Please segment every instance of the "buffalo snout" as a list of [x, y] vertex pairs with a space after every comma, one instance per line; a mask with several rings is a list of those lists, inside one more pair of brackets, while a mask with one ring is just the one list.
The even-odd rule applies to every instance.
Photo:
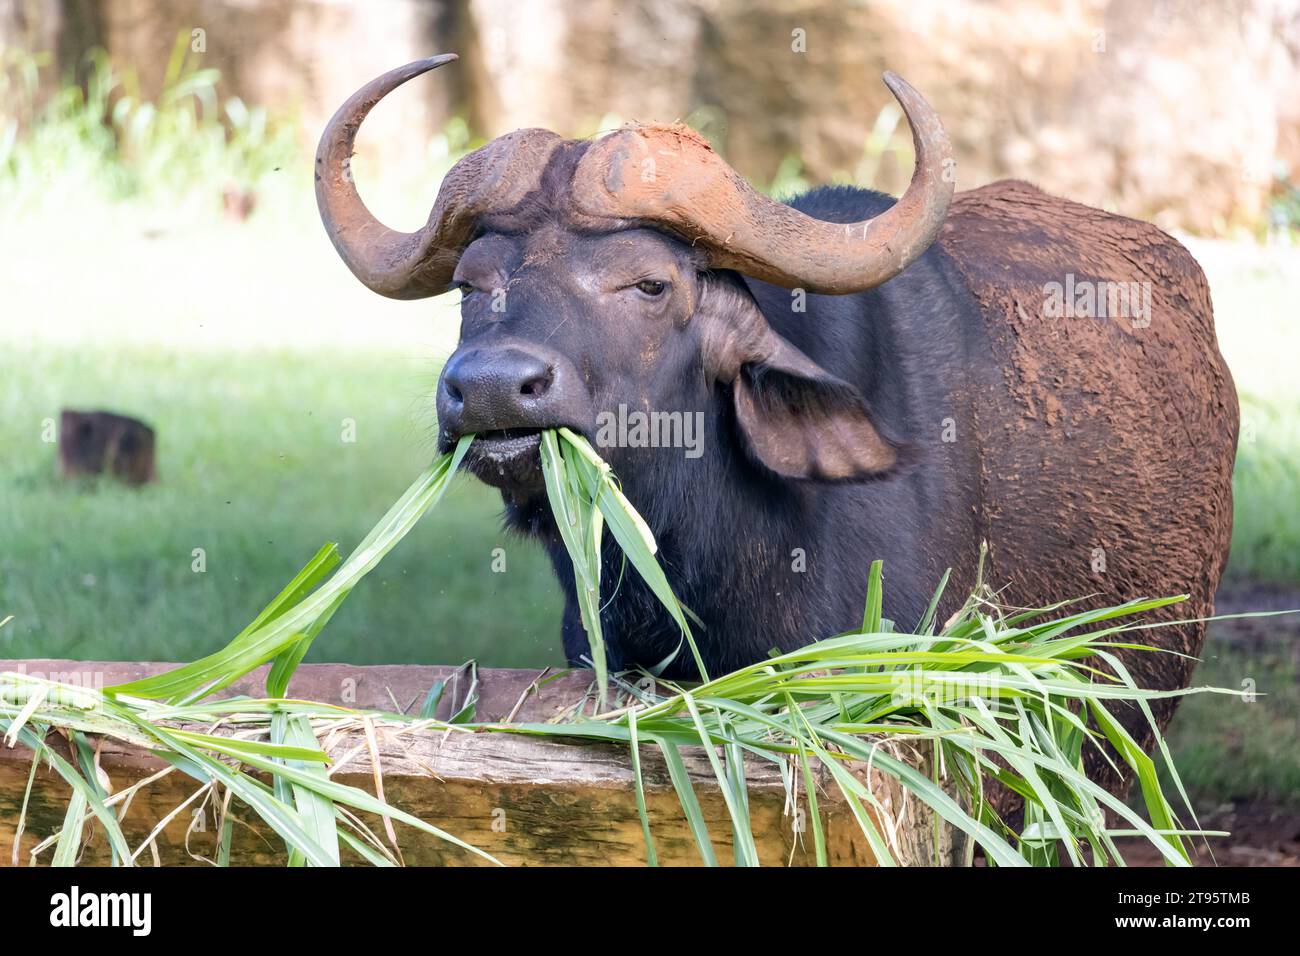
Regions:
[[437, 410], [444, 439], [453, 439], [469, 433], [484, 436], [503, 431], [531, 431], [561, 426], [583, 429], [591, 417], [591, 401], [581, 376], [567, 357], [544, 346], [521, 343], [467, 347], [457, 351], [445, 365], [438, 387]]

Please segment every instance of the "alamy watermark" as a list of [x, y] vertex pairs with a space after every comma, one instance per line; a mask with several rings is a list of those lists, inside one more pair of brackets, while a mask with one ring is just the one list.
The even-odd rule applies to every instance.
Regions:
[[51, 927], [62, 928], [90, 927], [95, 928], [114, 927], [129, 928], [135, 937], [149, 936], [151, 932], [152, 896], [147, 892], [103, 892], [81, 891], [78, 885], [72, 885], [69, 891], [52, 894], [50, 901], [51, 910], [49, 920]]
[[1134, 328], [1147, 328], [1151, 325], [1152, 305], [1152, 286], [1149, 281], [1131, 282], [1077, 280], [1073, 273], [1067, 273], [1064, 282], [1049, 282], [1043, 285], [1044, 300], [1041, 314], [1046, 318], [1128, 318]]
[[939, 673], [914, 670], [897, 673], [891, 690], [891, 702], [896, 706], [949, 705], [978, 698], [989, 701], [998, 700], [1001, 683], [998, 675], [978, 673]]
[[82, 670], [45, 672], [28, 668], [25, 663], [20, 663], [0, 675], [0, 699], [11, 704], [19, 703], [26, 704], [34, 694], [43, 694], [46, 701], [83, 710], [95, 710], [101, 705], [103, 699], [100, 693], [105, 685], [104, 673], [100, 671]]
[[597, 415], [596, 446], [603, 448], [683, 448], [687, 459], [699, 459], [703, 453], [704, 413], [700, 411], [653, 411], [629, 410], [628, 405], [620, 403], [616, 412], [602, 412]]

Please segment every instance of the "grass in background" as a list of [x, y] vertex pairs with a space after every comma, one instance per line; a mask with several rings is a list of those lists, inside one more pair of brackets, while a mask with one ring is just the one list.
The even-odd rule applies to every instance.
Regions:
[[156, 101], [145, 100], [133, 73], [117, 74], [101, 52], [87, 58], [83, 85], [65, 84], [44, 105], [36, 103], [36, 71], [43, 59], [12, 48], [0, 50], [0, 101], [9, 104], [12, 114], [0, 120], [0, 201], [10, 214], [47, 207], [53, 197], [70, 208], [85, 202], [133, 200], [170, 206], [212, 208], [229, 189], [248, 193], [260, 189], [269, 176], [288, 166], [306, 170], [291, 123], [270, 121], [264, 108], [251, 108], [237, 98], [221, 99], [217, 90], [218, 70], [199, 68], [188, 50], [188, 36], [179, 36], [164, 74], [161, 93]]
[[1211, 288], [1220, 348], [1234, 378], [1240, 399], [1241, 431], [1234, 481], [1234, 535], [1226, 582], [1231, 584], [1268, 583], [1300, 588], [1300, 381], [1295, 374], [1295, 356], [1300, 355], [1300, 327], [1293, 319], [1294, 303], [1300, 292], [1300, 251], [1283, 245], [1261, 246], [1251, 243], [1229, 243], [1183, 238], [1205, 271]]
[[[0, 255], [9, 266], [0, 339], [0, 605], [15, 620], [0, 635], [0, 656], [178, 660], [199, 657], [241, 625], [243, 615], [314, 551], [324, 535], [352, 545], [365, 533], [368, 519], [434, 454], [432, 396], [440, 361], [454, 342], [456, 317], [445, 303], [393, 304], [364, 291], [341, 266], [320, 229], [312, 197], [310, 165], [285, 124], [220, 93], [216, 72], [196, 68], [180, 38], [156, 102], [143, 101], [132, 75], [116, 75], [101, 56], [87, 63], [85, 90], [69, 85], [41, 107], [34, 100], [36, 57], [0, 50], [0, 99], [20, 108], [0, 121], [0, 198], [11, 226], [0, 234]], [[447, 661], [475, 656], [486, 665], [559, 663], [559, 591], [541, 551], [500, 531], [498, 494], [465, 479], [451, 490], [443, 535], [424, 528], [336, 618], [328, 654], [355, 663]], [[160, 484], [134, 491], [110, 483], [59, 482], [50, 427], [62, 408], [107, 409], [141, 418], [158, 430]], [[454, 123], [430, 145], [421, 192], [433, 198], [440, 174], [473, 144], [463, 123]], [[223, 213], [223, 195], [232, 187], [257, 199], [251, 219], [238, 225]], [[408, 184], [369, 183], [359, 161], [361, 183], [381, 211]], [[342, 440], [345, 419], [355, 422], [356, 442]], [[195, 548], [203, 549], [204, 572], [195, 571]]]
[[[392, 354], [192, 353], [141, 349], [100, 356], [46, 348], [3, 357], [0, 393], [0, 605], [15, 620], [0, 632], [0, 658], [52, 656], [91, 659], [189, 660], [210, 651], [243, 625], [249, 608], [262, 605], [329, 536], [350, 547], [434, 453], [429, 417], [420, 407], [437, 375], [432, 363], [404, 369]], [[346, 605], [332, 625], [327, 659], [364, 663], [399, 661], [438, 663], [474, 656], [487, 666], [559, 663], [559, 593], [547, 561], [537, 547], [506, 535], [499, 526], [500, 496], [465, 478], [457, 480], [436, 522], [425, 523]], [[55, 480], [55, 445], [41, 442], [42, 419], [57, 416], [60, 404], [96, 406], [104, 402], [147, 418], [159, 432], [159, 484], [141, 489]], [[356, 421], [356, 443], [342, 441], [343, 419]], [[205, 549], [206, 572], [193, 571], [194, 548]], [[492, 571], [496, 548], [504, 549], [505, 573]]]
[[1242, 431], [1233, 483], [1235, 503], [1232, 550], [1225, 581], [1232, 585], [1263, 583], [1300, 587], [1300, 408], [1300, 404], [1244, 389], [1241, 397]]
[[1211, 626], [1211, 638], [1193, 682], [1254, 692], [1254, 700], [1213, 701], [1196, 697], [1183, 701], [1168, 734], [1170, 749], [1198, 812], [1208, 812], [1227, 802], [1261, 800], [1282, 807], [1296, 807], [1300, 800], [1300, 758], [1297, 754], [1300, 719], [1300, 633], [1293, 617], [1253, 620], [1256, 639], [1243, 639], [1234, 631], [1231, 639], [1225, 622]]

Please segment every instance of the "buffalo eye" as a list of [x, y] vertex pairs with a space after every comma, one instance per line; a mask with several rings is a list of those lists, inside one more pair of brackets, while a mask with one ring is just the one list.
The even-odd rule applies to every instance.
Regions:
[[635, 284], [635, 288], [643, 294], [652, 298], [656, 298], [662, 295], [666, 288], [666, 283], [656, 280], [643, 280]]
[[461, 293], [462, 297], [465, 297], [476, 291], [475, 287], [470, 283], [466, 281], [456, 282], [454, 287]]

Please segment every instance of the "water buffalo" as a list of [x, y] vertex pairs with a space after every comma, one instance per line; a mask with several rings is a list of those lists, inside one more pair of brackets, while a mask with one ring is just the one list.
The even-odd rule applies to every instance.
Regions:
[[[982, 541], [989, 547], [984, 576], [1010, 605], [1039, 606], [1069, 598], [1107, 605], [1140, 596], [1192, 595], [1168, 616], [1188, 620], [1209, 615], [1231, 539], [1231, 472], [1239, 423], [1235, 389], [1217, 347], [1209, 293], [1200, 268], [1180, 243], [1148, 224], [1055, 198], [1024, 182], [1000, 182], [954, 196], [950, 145], [936, 114], [916, 91], [891, 73], [885, 79], [912, 124], [917, 170], [900, 200], [861, 188], [821, 187], [781, 205], [756, 192], [685, 126], [639, 125], [590, 142], [531, 128], [500, 137], [462, 159], [446, 177], [426, 226], [409, 235], [384, 227], [363, 206], [347, 169], [355, 135], [368, 110], [395, 87], [455, 57], [413, 62], [370, 82], [343, 105], [323, 133], [316, 161], [317, 197], [327, 232], [352, 273], [377, 293], [406, 300], [461, 289], [462, 338], [442, 373], [437, 398], [442, 446], [474, 432], [466, 467], [501, 491], [509, 524], [542, 541], [568, 594], [562, 641], [572, 661], [586, 651], [568, 561], [550, 517], [539, 471], [538, 429], [565, 424], [595, 439], [603, 415], [678, 414], [700, 426], [695, 448], [632, 440], [604, 441], [602, 450], [657, 536], [670, 582], [705, 625], [699, 634], [705, 665], [715, 674], [859, 625], [869, 563], [881, 557], [887, 571], [884, 614], [906, 629], [916, 624], [946, 567], [954, 568], [946, 614], [973, 586]], [[654, 665], [680, 643], [677, 629], [634, 575], [607, 575], [603, 625], [612, 666]], [[1186, 657], [1134, 652], [1127, 660], [1138, 681], [1151, 688], [1185, 687], [1195, 664]], [[1148, 632], [1157, 645], [1195, 656], [1205, 625], [1191, 622]], [[666, 673], [689, 678], [694, 665], [682, 654]]]

